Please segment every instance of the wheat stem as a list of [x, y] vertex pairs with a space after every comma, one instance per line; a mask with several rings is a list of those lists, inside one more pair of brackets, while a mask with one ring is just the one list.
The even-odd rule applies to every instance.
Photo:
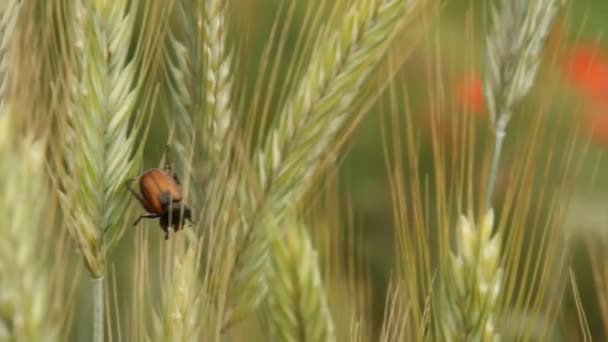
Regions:
[[140, 87], [135, 70], [136, 58], [131, 58], [128, 53], [133, 31], [137, 2], [119, 1], [78, 1], [75, 6], [74, 13], [66, 13], [75, 23], [72, 34], [75, 48], [74, 68], [71, 102], [68, 110], [62, 118], [63, 140], [63, 152], [57, 164], [60, 195], [66, 225], [71, 235], [77, 243], [92, 279], [91, 292], [93, 307], [93, 337], [95, 342], [103, 341], [104, 311], [103, 280], [109, 251], [123, 234], [126, 227], [125, 217], [131, 196], [125, 188], [126, 181], [135, 175], [143, 148], [138, 143], [145, 116], [138, 113], [135, 106]]
[[92, 334], [93, 338], [93, 342], [104, 342], [104, 288], [103, 284], [104, 282], [104, 278], [102, 274], [101, 276], [96, 278], [92, 278], [92, 291], [93, 313], [93, 332]]
[[493, 21], [493, 29], [487, 38], [485, 78], [484, 83], [484, 94], [494, 126], [495, 144], [491, 162], [485, 200], [486, 208], [490, 208], [497, 175], [499, 162], [507, 127], [515, 106], [526, 96], [534, 83], [540, 62], [540, 55], [545, 45], [546, 39], [559, 6], [558, 0], [501, 0], [500, 9], [493, 7], [492, 17]]
[[510, 114], [501, 114], [498, 119], [496, 123], [495, 132], [495, 142], [490, 166], [490, 170], [487, 188], [486, 193], [485, 202], [486, 208], [491, 207], [492, 198], [494, 190], [499, 167], [500, 159], [502, 151], [503, 144], [506, 134], [506, 130], [508, 123], [510, 119]]

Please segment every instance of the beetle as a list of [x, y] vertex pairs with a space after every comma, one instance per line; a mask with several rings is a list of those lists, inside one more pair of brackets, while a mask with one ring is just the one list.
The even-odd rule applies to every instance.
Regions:
[[170, 166], [164, 169], [156, 168], [150, 169], [139, 177], [139, 187], [140, 193], [137, 193], [132, 186], [134, 179], [128, 180], [126, 184], [127, 188], [134, 196], [148, 213], [144, 215], [139, 216], [133, 225], [137, 225], [141, 219], [149, 219], [160, 218], [159, 222], [161, 227], [165, 232], [165, 239], [169, 239], [169, 228], [172, 227], [176, 232], [184, 227], [185, 220], [192, 222], [191, 211], [182, 201], [183, 198], [180, 183], [177, 177], [171, 174]]

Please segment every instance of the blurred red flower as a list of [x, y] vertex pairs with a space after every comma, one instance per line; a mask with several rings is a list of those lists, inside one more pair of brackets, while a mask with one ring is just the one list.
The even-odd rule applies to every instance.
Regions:
[[580, 44], [572, 48], [571, 52], [566, 55], [563, 66], [563, 75], [566, 81], [579, 90], [585, 96], [594, 102], [597, 101], [608, 103], [608, 57], [599, 50], [596, 46], [589, 44]]
[[469, 111], [475, 114], [480, 115], [484, 113], [484, 103], [481, 77], [476, 73], [471, 73], [462, 77], [455, 83], [456, 97], [456, 101], [462, 110]]

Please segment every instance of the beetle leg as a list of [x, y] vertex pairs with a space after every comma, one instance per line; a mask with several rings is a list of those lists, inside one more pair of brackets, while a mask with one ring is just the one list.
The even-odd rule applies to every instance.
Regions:
[[168, 215], [166, 212], [164, 215], [160, 215], [160, 224], [161, 228], [165, 233], [165, 240], [168, 240], [169, 236], [168, 225], [169, 224], [168, 219]]
[[162, 215], [154, 214], [150, 214], [146, 215], [143, 215], [139, 216], [135, 222], [134, 222], [133, 226], [137, 225], [141, 219], [151, 219], [160, 217]]
[[148, 208], [148, 207], [145, 202], [145, 201], [141, 196], [141, 195], [136, 192], [131, 186], [132, 184], [135, 180], [133, 179], [129, 179], [125, 184], [125, 185], [127, 188], [134, 196], [140, 203], [144, 208]]

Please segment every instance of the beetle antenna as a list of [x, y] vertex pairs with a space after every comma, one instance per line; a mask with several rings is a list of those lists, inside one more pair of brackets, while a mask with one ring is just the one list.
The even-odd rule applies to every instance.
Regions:
[[154, 219], [160, 217], [160, 215], [156, 214], [148, 214], [146, 215], [140, 215], [133, 224], [133, 226], [137, 225], [140, 221], [142, 219]]

